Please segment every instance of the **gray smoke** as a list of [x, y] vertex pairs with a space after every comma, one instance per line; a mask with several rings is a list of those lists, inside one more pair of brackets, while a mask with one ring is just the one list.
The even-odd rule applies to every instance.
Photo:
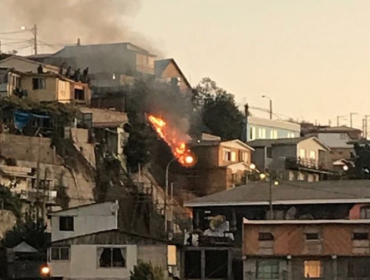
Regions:
[[39, 31], [39, 38], [41, 43], [43, 42], [51, 44], [73, 44], [77, 42], [77, 38], [81, 38], [81, 44], [124, 42], [129, 41], [153, 52], [153, 48], [149, 42], [130, 28], [128, 22], [137, 12], [141, 4], [141, 0], [1, 0], [1, 11], [9, 11], [13, 20], [22, 25], [30, 27], [37, 23]]

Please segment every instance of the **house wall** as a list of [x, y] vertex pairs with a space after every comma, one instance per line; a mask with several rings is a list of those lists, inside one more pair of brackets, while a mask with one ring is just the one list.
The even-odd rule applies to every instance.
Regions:
[[[219, 152], [218, 157], [219, 163], [218, 161], [218, 166], [225, 166], [229, 165], [233, 163], [242, 162], [251, 163], [251, 152], [250, 150], [245, 148], [241, 149], [238, 144], [234, 143], [226, 142], [227, 143], [222, 143], [219, 147]], [[232, 161], [225, 160], [224, 155], [224, 151], [229, 151], [233, 153], [235, 153], [235, 159], [236, 160]], [[245, 153], [246, 157], [244, 161], [241, 155], [241, 153]]]
[[297, 146], [295, 145], [277, 145], [272, 147], [272, 159], [271, 164], [266, 166], [268, 168], [272, 170], [275, 170], [279, 172], [285, 170], [285, 159], [288, 158], [297, 158]]
[[[92, 233], [100, 231], [116, 229], [118, 228], [118, 211], [114, 211], [112, 210], [114, 206], [115, 202], [108, 202], [101, 204], [94, 204], [81, 207], [53, 213], [52, 218], [52, 235], [51, 237], [52, 241], [57, 241], [63, 239], [75, 237]], [[59, 217], [69, 216], [74, 217], [74, 231], [61, 231], [59, 227]]]
[[139, 245], [137, 249], [137, 259], [140, 260], [144, 262], [151, 262], [153, 266], [157, 266], [161, 267], [164, 269], [168, 268], [167, 267], [167, 246], [161, 245]]
[[246, 132], [245, 141], [252, 141], [258, 139], [273, 139], [288, 138], [292, 138], [299, 137], [301, 129], [299, 124], [292, 123], [283, 121], [266, 119], [254, 117], [248, 117], [246, 127], [247, 127]]
[[351, 158], [351, 154], [354, 150], [352, 147], [350, 148], [331, 148], [330, 152], [330, 156], [329, 156], [331, 161], [333, 162], [338, 160], [345, 159], [349, 160]]
[[368, 271], [366, 266], [370, 260], [368, 257], [354, 258], [341, 257], [337, 258], [326, 257], [326, 258], [319, 257], [309, 258], [294, 258], [290, 259], [279, 257], [275, 257], [271, 258], [249, 258], [244, 261], [244, 280], [250, 280], [259, 279], [256, 274], [257, 268], [257, 263], [260, 261], [276, 261], [279, 265], [279, 273], [278, 278], [273, 279], [290, 280], [301, 280], [308, 279], [304, 273], [304, 262], [307, 260], [321, 261], [322, 273], [320, 279], [327, 280], [345, 280], [349, 279], [354, 280], [359, 280], [368, 279], [369, 274], [363, 277], [357, 274], [357, 277], [350, 274], [349, 269], [350, 265], [356, 264], [362, 267], [361, 273]]
[[[52, 277], [62, 277], [65, 279], [130, 279], [130, 272], [137, 263], [137, 245], [114, 245], [106, 244], [104, 245], [71, 245], [70, 250], [70, 260], [66, 261], [53, 261], [49, 263], [51, 270]], [[98, 263], [99, 263], [98, 248], [107, 247], [112, 248], [117, 247], [121, 248], [122, 247], [126, 248], [126, 268], [99, 268]]]
[[257, 147], [253, 153], [252, 152], [252, 157], [251, 161], [255, 164], [257, 169], [261, 171], [264, 171], [271, 163], [271, 159], [269, 159], [267, 158], [266, 149], [268, 148], [264, 147]]
[[[21, 83], [22, 89], [27, 90], [28, 97], [32, 100], [36, 102], [45, 101], [56, 101], [58, 96], [58, 82], [60, 80], [54, 77], [39, 76], [36, 75], [32, 76], [23, 76], [21, 79]], [[33, 88], [33, 78], [37, 78], [38, 77], [43, 78], [45, 79], [46, 87], [45, 89], [41, 89], [35, 90]]]
[[219, 150], [219, 146], [195, 146], [191, 148], [193, 149], [192, 150], [195, 154], [197, 158], [197, 162], [194, 168], [214, 168], [219, 166], [219, 156], [220, 152]]
[[70, 103], [74, 98], [74, 94], [72, 86], [73, 85], [69, 82], [58, 79], [56, 79], [56, 86], [57, 98], [58, 102], [65, 103]]
[[180, 90], [182, 91], [191, 90], [184, 81], [184, 77], [181, 74], [177, 69], [173, 63], [170, 63], [162, 73], [161, 78], [160, 76], [161, 80], [167, 81], [166, 80], [166, 78], [180, 78], [181, 80], [179, 83]]
[[[260, 255], [301, 256], [324, 255], [329, 256], [333, 255], [344, 256], [354, 256], [364, 254], [370, 255], [370, 251], [369, 240], [366, 240], [361, 252], [357, 249], [356, 240], [352, 240], [353, 232], [358, 231], [369, 233], [370, 225], [344, 224], [326, 224], [318, 225], [296, 224], [285, 224], [283, 225], [244, 225], [244, 238], [243, 251], [245, 255]], [[274, 239], [270, 245], [270, 251], [263, 250], [264, 246], [264, 241], [259, 241], [259, 232], [267, 232], [272, 233]], [[305, 240], [305, 234], [309, 232], [314, 232], [319, 234], [319, 240], [309, 241]]]
[[297, 148], [297, 156], [295, 157], [302, 157], [300, 152], [302, 149], [305, 150], [305, 158], [307, 159], [311, 159], [311, 152], [314, 152], [315, 154], [315, 159], [318, 160], [319, 160], [319, 151], [325, 151], [322, 146], [312, 139], [308, 139], [298, 143]]

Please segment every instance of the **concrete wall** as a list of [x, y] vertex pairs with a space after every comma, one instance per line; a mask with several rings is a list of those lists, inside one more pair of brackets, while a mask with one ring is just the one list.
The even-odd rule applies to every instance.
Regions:
[[0, 154], [8, 158], [15, 158], [16, 160], [31, 161], [36, 162], [39, 157], [41, 163], [56, 164], [62, 164], [61, 158], [57, 156], [54, 150], [51, 146], [51, 139], [47, 138], [37, 137], [33, 137], [17, 135], [9, 134], [0, 134]]
[[[57, 241], [63, 239], [75, 237], [101, 231], [116, 229], [118, 229], [118, 211], [114, 211], [112, 210], [114, 206], [115, 202], [105, 202], [107, 203], [93, 204], [58, 212], [52, 214], [52, 241]], [[64, 216], [74, 217], [74, 231], [59, 231], [59, 218]]]
[[[70, 260], [66, 261], [53, 261], [49, 263], [53, 277], [62, 277], [65, 279], [130, 279], [130, 272], [137, 263], [137, 245], [111, 245], [107, 244], [105, 245], [71, 245], [70, 250]], [[126, 248], [126, 268], [99, 268], [99, 262], [98, 249], [103, 247], [114, 248]]]
[[0, 210], [0, 240], [3, 238], [7, 231], [13, 228], [14, 225], [15, 227], [16, 222], [16, 218], [12, 211], [5, 210]]
[[137, 259], [146, 262], [151, 262], [153, 266], [157, 266], [161, 267], [164, 269], [168, 268], [167, 267], [167, 245], [139, 245], [137, 249]]
[[[28, 97], [32, 100], [36, 102], [43, 101], [56, 101], [58, 96], [58, 81], [60, 80], [54, 77], [48, 77], [41, 75], [39, 76], [35, 75], [33, 76], [23, 76], [21, 79], [21, 85], [22, 89], [27, 90]], [[46, 87], [45, 89], [40, 89], [34, 90], [33, 87], [33, 79], [36, 78], [43, 78], [45, 79]]]

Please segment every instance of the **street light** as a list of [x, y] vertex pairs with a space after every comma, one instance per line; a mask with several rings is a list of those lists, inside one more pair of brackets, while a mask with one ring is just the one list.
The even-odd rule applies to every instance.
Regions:
[[349, 169], [350, 168], [346, 165], [344, 165], [343, 168], [344, 171], [348, 171]]
[[165, 176], [165, 185], [164, 202], [164, 207], [165, 225], [165, 233], [167, 234], [168, 229], [167, 220], [167, 200], [169, 184], [169, 169], [172, 163], [176, 161], [176, 158], [172, 158], [174, 159], [170, 160], [166, 167]]
[[251, 163], [249, 167], [251, 170], [255, 170], [256, 169], [256, 165], [253, 163]]
[[43, 278], [49, 278], [50, 274], [50, 269], [47, 265], [43, 265], [45, 266], [42, 266], [40, 270], [41, 276]]
[[262, 98], [265, 98], [269, 100], [270, 110], [269, 108], [270, 119], [272, 119], [272, 113], [273, 115], [272, 106], [272, 99], [266, 95], [262, 95]]

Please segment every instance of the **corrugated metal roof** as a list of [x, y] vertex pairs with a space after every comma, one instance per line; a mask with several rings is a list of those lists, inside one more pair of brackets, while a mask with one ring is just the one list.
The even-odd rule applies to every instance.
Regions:
[[[273, 187], [273, 205], [313, 204], [349, 203], [370, 203], [370, 180], [342, 180], [340, 181], [302, 182], [296, 181], [279, 182], [279, 185]], [[185, 203], [185, 207], [227, 206], [262, 205], [269, 205], [269, 183], [260, 181], [214, 194], [198, 198]]]

